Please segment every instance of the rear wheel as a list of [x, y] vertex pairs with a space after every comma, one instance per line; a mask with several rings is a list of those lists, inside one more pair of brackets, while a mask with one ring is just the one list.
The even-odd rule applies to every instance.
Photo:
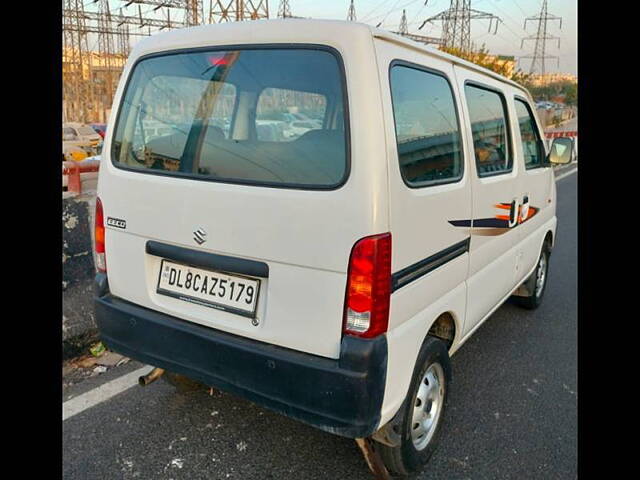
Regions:
[[428, 461], [435, 450], [438, 442], [447, 402], [451, 372], [449, 357], [446, 345], [442, 341], [432, 337], [427, 337], [420, 351], [412, 379], [411, 386], [403, 407], [404, 415], [401, 426], [401, 438], [399, 446], [393, 447], [380, 443], [376, 446], [387, 469], [393, 476], [405, 476], [421, 470]]

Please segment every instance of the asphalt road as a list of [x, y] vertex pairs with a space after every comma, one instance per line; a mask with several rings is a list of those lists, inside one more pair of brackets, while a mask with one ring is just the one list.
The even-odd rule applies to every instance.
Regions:
[[[525, 311], [508, 302], [495, 312], [453, 358], [453, 378], [450, 401], [440, 446], [418, 479], [565, 479], [577, 477], [577, 173], [558, 181], [557, 242], [551, 258], [548, 282], [543, 305], [535, 311]], [[281, 416], [228, 394], [199, 392], [179, 393], [161, 380], [145, 388], [134, 387], [63, 422], [63, 478], [68, 479], [306, 479], [372, 479], [354, 441], [325, 433]], [[118, 374], [109, 371], [103, 379], [92, 379], [75, 387], [79, 393]], [[122, 371], [134, 369], [136, 364], [128, 364]]]

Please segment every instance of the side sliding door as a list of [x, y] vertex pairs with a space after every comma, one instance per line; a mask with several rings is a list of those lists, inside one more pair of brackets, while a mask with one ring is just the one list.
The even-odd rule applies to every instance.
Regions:
[[518, 196], [517, 188], [518, 166], [514, 159], [513, 133], [507, 100], [509, 93], [501, 82], [463, 67], [455, 66], [455, 70], [466, 124], [465, 131], [470, 149], [467, 153], [472, 165], [470, 178], [473, 201], [472, 217], [456, 219], [453, 224], [470, 235], [470, 259], [467, 289], [467, 310], [465, 326], [465, 335], [474, 329], [505, 297], [513, 286], [515, 277], [517, 233], [513, 228], [517, 222]]

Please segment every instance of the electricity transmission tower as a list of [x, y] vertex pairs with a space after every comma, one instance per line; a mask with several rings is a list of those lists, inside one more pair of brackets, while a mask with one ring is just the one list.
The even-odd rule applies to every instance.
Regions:
[[210, 7], [209, 23], [217, 23], [233, 21], [255, 20], [265, 18], [269, 18], [268, 0], [215, 0], [215, 6]]
[[536, 72], [542, 75], [546, 73], [545, 66], [545, 59], [555, 58], [559, 68], [559, 57], [546, 55], [546, 46], [547, 40], [557, 40], [557, 45], [560, 49], [560, 37], [552, 36], [547, 34], [547, 22], [558, 20], [560, 21], [559, 29], [561, 29], [562, 23], [562, 18], [548, 13], [547, 8], [547, 0], [543, 0], [542, 7], [539, 16], [526, 17], [524, 27], [526, 30], [527, 21], [538, 21], [537, 34], [522, 38], [521, 47], [522, 48], [526, 40], [535, 40], [534, 54], [520, 57], [521, 58], [532, 58], [532, 62], [530, 68], [531, 75]]
[[277, 16], [279, 18], [290, 18], [292, 17], [290, 5], [288, 0], [281, 0], [279, 6]]
[[354, 0], [351, 0], [349, 8], [347, 17], [347, 21], [356, 21], [356, 13], [354, 4]]
[[409, 33], [408, 30], [408, 24], [406, 14], [406, 10], [403, 9], [403, 13], [402, 15], [398, 33], [402, 35], [405, 35]]
[[106, 121], [120, 75], [130, 51], [130, 40], [132, 36], [147, 36], [160, 31], [222, 21], [252, 20], [259, 18], [268, 18], [268, 0], [209, 0], [209, 17], [205, 15], [203, 0], [61, 0], [63, 7], [63, 121], [77, 121], [85, 123]]
[[499, 23], [503, 21], [497, 16], [490, 13], [477, 10], [471, 8], [471, 0], [450, 0], [450, 8], [436, 15], [426, 19], [419, 28], [419, 30], [423, 28], [426, 23], [432, 23], [436, 21], [443, 21], [443, 26], [442, 37], [444, 46], [469, 51], [471, 50], [471, 38], [470, 34], [471, 20], [489, 19], [489, 32], [491, 32], [494, 20], [496, 21], [493, 33], [496, 34]]
[[403, 9], [403, 13], [401, 19], [398, 31], [392, 33], [396, 33], [400, 35], [421, 43], [428, 44], [441, 44], [443, 43], [442, 39], [438, 38], [419, 35], [409, 33], [408, 28], [408, 24], [406, 14], [406, 10]]

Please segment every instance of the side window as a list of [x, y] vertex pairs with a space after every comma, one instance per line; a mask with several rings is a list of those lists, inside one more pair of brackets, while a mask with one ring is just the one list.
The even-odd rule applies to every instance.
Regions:
[[392, 66], [390, 75], [391, 89], [400, 170], [405, 181], [409, 186], [416, 187], [459, 180], [463, 175], [463, 160], [456, 108], [451, 87], [447, 79], [442, 75], [404, 66]]
[[279, 142], [296, 140], [304, 134], [312, 130], [322, 130], [327, 103], [326, 96], [319, 94], [300, 91], [274, 88], [266, 88], [261, 93], [258, 100], [256, 112], [256, 125], [257, 139], [263, 141], [274, 141]]
[[526, 102], [516, 98], [515, 101], [515, 108], [517, 115], [526, 170], [544, 165], [544, 152], [540, 135], [530, 109]]
[[508, 142], [506, 105], [503, 96], [497, 92], [473, 85], [465, 85], [465, 92], [470, 118], [473, 139], [475, 159], [478, 173], [480, 177], [510, 172], [512, 168], [512, 157]]

